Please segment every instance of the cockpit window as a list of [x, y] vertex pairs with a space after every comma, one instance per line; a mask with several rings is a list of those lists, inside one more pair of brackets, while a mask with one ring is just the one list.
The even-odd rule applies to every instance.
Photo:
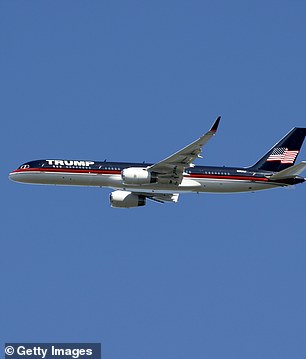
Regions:
[[25, 169], [30, 168], [30, 165], [28, 164], [24, 164], [19, 167], [21, 169]]

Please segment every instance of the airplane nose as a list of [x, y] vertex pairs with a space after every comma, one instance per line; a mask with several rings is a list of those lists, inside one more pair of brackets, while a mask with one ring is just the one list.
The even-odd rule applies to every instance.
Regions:
[[14, 171], [8, 174], [10, 175], [8, 176], [11, 181], [19, 182], [18, 181], [18, 173]]

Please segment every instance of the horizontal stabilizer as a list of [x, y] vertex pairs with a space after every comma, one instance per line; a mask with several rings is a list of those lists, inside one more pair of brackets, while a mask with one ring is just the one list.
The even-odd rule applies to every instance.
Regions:
[[285, 169], [275, 174], [270, 177], [270, 180], [278, 180], [282, 179], [293, 178], [297, 176], [306, 169], [306, 161], [302, 161], [302, 162], [298, 164]]

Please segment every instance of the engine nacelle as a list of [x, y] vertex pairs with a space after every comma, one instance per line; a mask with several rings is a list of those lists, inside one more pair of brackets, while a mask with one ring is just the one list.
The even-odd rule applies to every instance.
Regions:
[[146, 168], [136, 167], [131, 167], [122, 170], [121, 174], [123, 181], [124, 184], [133, 185], [137, 185], [154, 183], [157, 182], [157, 175], [154, 173], [149, 172]]
[[139, 195], [128, 191], [124, 191], [119, 190], [112, 192], [110, 195], [110, 201], [111, 207], [120, 208], [129, 208], [143, 206], [146, 204], [146, 197], [142, 195]]

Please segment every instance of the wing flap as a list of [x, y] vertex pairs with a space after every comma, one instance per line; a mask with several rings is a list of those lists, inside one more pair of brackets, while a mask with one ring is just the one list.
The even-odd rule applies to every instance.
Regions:
[[160, 193], [151, 195], [145, 194], [145, 196], [149, 199], [162, 203], [167, 202], [177, 203], [179, 198], [179, 194], [177, 193], [171, 194], [167, 194]]

